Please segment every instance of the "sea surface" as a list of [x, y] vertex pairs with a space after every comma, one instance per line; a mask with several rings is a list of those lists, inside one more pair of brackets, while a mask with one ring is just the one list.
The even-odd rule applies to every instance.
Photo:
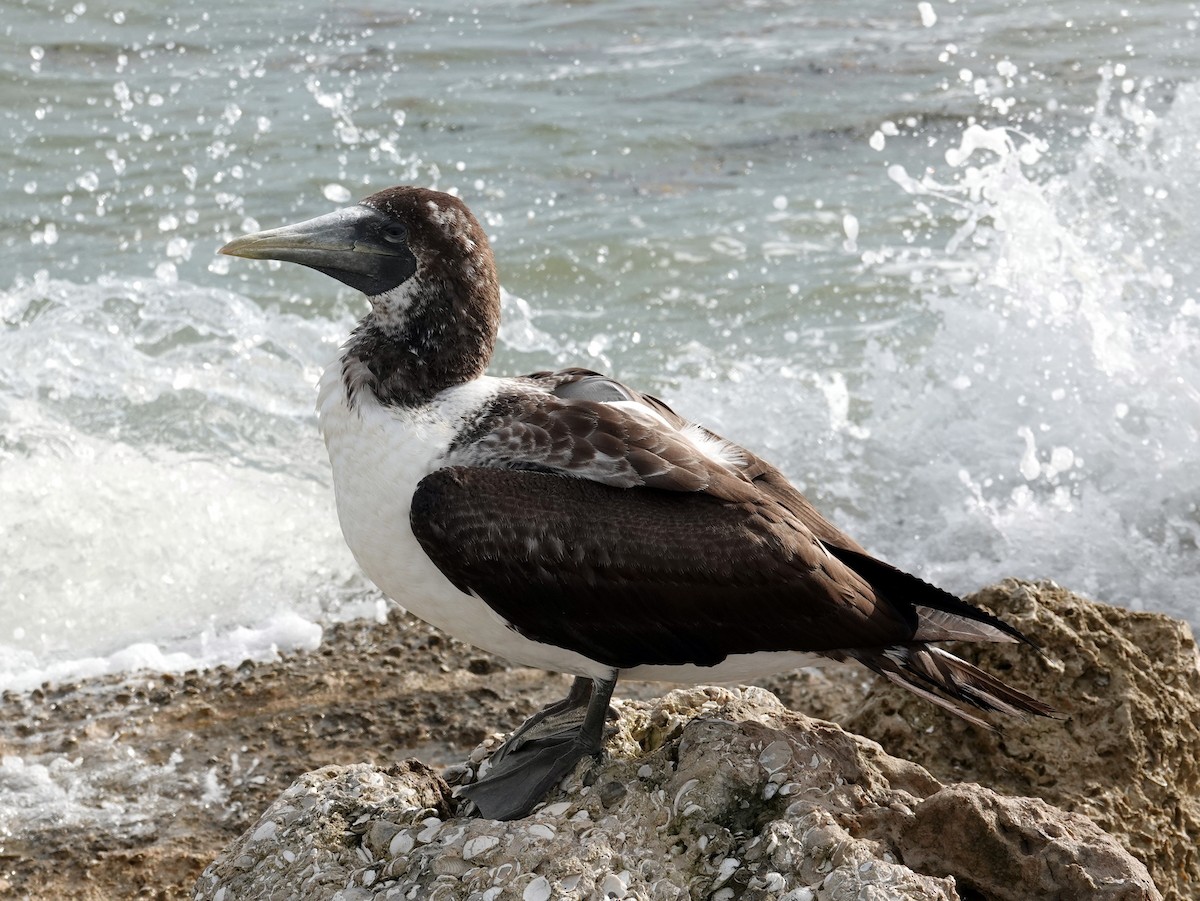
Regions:
[[501, 270], [506, 314], [494, 374], [578, 364], [612, 373], [776, 461], [822, 510], [880, 556], [962, 594], [1006, 576], [1050, 579], [1103, 601], [1200, 620], [1200, 271], [1200, 8], [1193, 2], [769, 2], [583, 2], [293, 3], [0, 0], [0, 689], [146, 666], [177, 670], [316, 646], [331, 619], [380, 615], [385, 603], [359, 573], [341, 539], [313, 409], [317, 378], [366, 306], [361, 296], [310, 270], [216, 256], [231, 236], [315, 216], [397, 182], [459, 193], [487, 226]]

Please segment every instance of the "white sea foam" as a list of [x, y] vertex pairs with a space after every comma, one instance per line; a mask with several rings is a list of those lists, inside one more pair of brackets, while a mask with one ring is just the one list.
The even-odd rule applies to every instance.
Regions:
[[175, 670], [270, 655], [275, 649], [316, 645], [321, 631], [315, 621], [364, 589], [338, 532], [311, 411], [315, 364], [333, 352], [328, 323], [264, 312], [234, 295], [171, 284], [111, 281], [89, 286], [39, 279], [0, 295], [0, 310], [11, 327], [0, 338], [0, 453], [0, 523], [5, 551], [0, 569], [0, 687], [27, 687], [47, 678], [60, 679], [147, 666]]
[[[136, 642], [104, 655], [76, 657], [68, 656], [57, 659], [37, 654], [18, 646], [0, 645], [0, 689], [23, 691], [48, 682], [54, 683], [139, 670], [179, 673], [222, 665], [233, 666], [247, 660], [261, 661], [278, 659], [281, 652], [297, 650], [314, 650], [319, 646], [323, 631], [322, 626], [292, 611], [282, 611], [253, 626], [209, 627], [192, 637], [155, 643], [146, 641]], [[114, 615], [112, 622], [120, 630], [137, 631], [139, 624]], [[71, 650], [63, 647], [59, 652], [69, 655]]]
[[[871, 337], [858, 364], [848, 358], [846, 372], [806, 368], [802, 361], [756, 360], [737, 363], [738, 395], [757, 398], [753, 410], [713, 396], [706, 383], [685, 383], [682, 395], [691, 412], [707, 413], [734, 437], [761, 444], [836, 519], [877, 553], [962, 593], [1006, 576], [1048, 578], [1111, 603], [1170, 612], [1200, 623], [1195, 599], [1200, 593], [1200, 388], [1200, 281], [1189, 262], [1200, 219], [1200, 164], [1194, 150], [1200, 118], [1200, 89], [1180, 85], [1170, 109], [1158, 116], [1137, 93], [1111, 101], [1111, 75], [1104, 80], [1088, 143], [1063, 160], [1041, 139], [1002, 128], [966, 127], [941, 168], [934, 159], [919, 177], [895, 168], [888, 175], [933, 217], [952, 215], [959, 224], [944, 245], [864, 249], [869, 268], [913, 273], [936, 324], [923, 340], [898, 347]], [[1049, 152], [1053, 166], [1035, 165]]]
[[237, 815], [236, 803], [230, 804], [230, 787], [258, 779], [259, 758], [243, 759], [237, 750], [230, 748], [223, 782], [215, 765], [203, 772], [180, 765], [185, 758], [179, 749], [173, 749], [164, 762], [159, 755], [154, 761], [134, 752], [128, 745], [115, 741], [106, 746], [103, 742], [90, 743], [88, 758], [53, 752], [36, 755], [0, 755], [0, 838], [38, 836], [41, 832], [84, 833], [91, 830], [152, 838], [165, 820], [184, 805], [209, 809], [217, 820]]

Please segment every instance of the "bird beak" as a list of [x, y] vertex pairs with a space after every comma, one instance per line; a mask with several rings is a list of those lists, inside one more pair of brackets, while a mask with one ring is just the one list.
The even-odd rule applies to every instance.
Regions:
[[364, 226], [380, 215], [368, 207], [358, 206], [340, 210], [296, 224], [254, 233], [237, 238], [222, 247], [219, 253], [253, 259], [268, 259], [293, 262], [312, 267], [354, 263], [354, 256], [362, 252], [371, 253], [373, 248], [361, 240], [370, 229]]
[[222, 254], [252, 259], [265, 259], [297, 263], [324, 273], [371, 296], [384, 293], [407, 279], [415, 272], [416, 262], [407, 246], [386, 242], [380, 237], [387, 220], [383, 214], [367, 206], [357, 205], [295, 224], [238, 237], [219, 249]]

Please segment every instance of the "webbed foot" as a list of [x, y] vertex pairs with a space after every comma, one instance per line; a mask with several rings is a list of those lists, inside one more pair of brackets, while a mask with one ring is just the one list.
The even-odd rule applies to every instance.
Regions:
[[[577, 678], [567, 698], [540, 711], [528, 720], [491, 758], [491, 768], [483, 778], [460, 789], [461, 794], [476, 804], [482, 816], [490, 819], [509, 820], [526, 816], [561, 779], [571, 772], [579, 761], [602, 750], [609, 701], [616, 683], [615, 676], [608, 680], [589, 680]], [[579, 712], [585, 702], [587, 711], [580, 720]]]

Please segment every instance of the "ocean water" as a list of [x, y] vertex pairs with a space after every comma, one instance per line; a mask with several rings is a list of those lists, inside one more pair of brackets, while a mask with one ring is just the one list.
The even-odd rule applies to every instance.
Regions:
[[962, 594], [1007, 575], [1052, 579], [1103, 601], [1200, 620], [1200, 282], [1194, 249], [1200, 239], [1200, 10], [1194, 2], [860, 2], [844, 8], [789, 2], [440, 3], [406, 8], [300, 0], [281, 11], [221, 0], [176, 3], [0, 0], [0, 220], [0, 689], [144, 666], [177, 670], [318, 645], [323, 623], [385, 609], [342, 545], [313, 410], [315, 382], [366, 305], [358, 295], [309, 270], [215, 256], [229, 237], [319, 214], [393, 183], [424, 184], [464, 196], [492, 236], [506, 295], [496, 374], [578, 364], [610, 372], [773, 459], [830, 516], [882, 557]]

